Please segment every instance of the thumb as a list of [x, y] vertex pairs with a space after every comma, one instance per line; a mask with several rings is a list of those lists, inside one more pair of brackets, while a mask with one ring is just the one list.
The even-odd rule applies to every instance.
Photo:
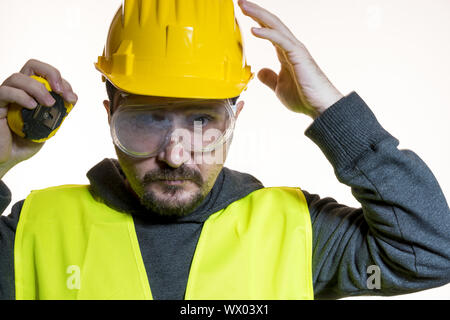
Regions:
[[273, 70], [266, 68], [263, 69], [258, 72], [258, 76], [259, 80], [270, 88], [274, 91], [275, 91], [277, 86], [278, 80], [278, 75]]
[[0, 121], [0, 164], [3, 164], [9, 160], [11, 156], [12, 148], [12, 134], [9, 128], [6, 118], [2, 118]]

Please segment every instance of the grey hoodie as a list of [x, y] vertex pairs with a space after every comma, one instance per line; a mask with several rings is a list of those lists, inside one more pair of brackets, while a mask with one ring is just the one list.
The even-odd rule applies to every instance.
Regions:
[[[333, 198], [323, 198], [303, 190], [308, 204], [313, 228], [313, 284], [316, 299], [335, 299], [347, 296], [362, 295], [393, 295], [409, 293], [450, 283], [450, 211], [445, 198], [433, 174], [421, 159], [410, 150], [397, 150], [398, 141], [382, 128], [371, 111], [360, 97], [354, 92], [339, 101], [313, 122], [304, 134], [316, 143], [330, 162], [339, 181], [351, 187], [352, 193], [361, 204], [361, 208], [353, 208], [337, 203]], [[154, 299], [183, 299], [191, 262], [204, 221], [212, 214], [263, 186], [257, 179], [247, 174], [224, 168], [208, 196], [194, 212], [183, 218], [162, 219], [147, 211], [127, 188], [124, 176], [117, 161], [112, 159], [105, 159], [88, 172], [91, 193], [97, 199], [116, 209], [133, 214], [137, 235]], [[0, 222], [0, 299], [14, 299], [14, 235], [24, 200], [14, 204], [10, 216], [2, 216]], [[368, 268], [374, 265], [380, 269], [381, 289], [372, 289], [367, 287]], [[4, 210], [10, 203], [11, 194], [7, 186], [0, 182], [0, 210]]]

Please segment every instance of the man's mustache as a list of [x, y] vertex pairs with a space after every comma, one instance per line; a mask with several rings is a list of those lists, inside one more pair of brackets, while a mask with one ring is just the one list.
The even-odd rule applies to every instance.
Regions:
[[184, 165], [176, 169], [169, 168], [155, 169], [150, 171], [146, 173], [143, 179], [143, 183], [146, 184], [157, 181], [166, 180], [190, 180], [200, 186], [203, 184], [203, 179], [199, 171], [197, 171]]

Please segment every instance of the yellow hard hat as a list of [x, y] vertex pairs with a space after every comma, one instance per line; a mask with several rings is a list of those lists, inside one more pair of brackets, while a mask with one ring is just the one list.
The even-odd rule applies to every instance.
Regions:
[[116, 88], [132, 94], [164, 97], [204, 99], [226, 99], [239, 96], [254, 76], [246, 61], [241, 32], [235, 15], [233, 0], [125, 0], [112, 21], [103, 55], [98, 60], [95, 66]]

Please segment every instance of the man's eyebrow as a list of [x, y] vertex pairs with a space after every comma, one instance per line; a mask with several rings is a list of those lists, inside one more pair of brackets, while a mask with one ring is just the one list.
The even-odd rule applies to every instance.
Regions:
[[205, 107], [193, 106], [191, 107], [189, 106], [188, 105], [185, 111], [187, 113], [213, 113], [218, 115], [219, 114], [223, 114], [223, 112], [220, 112], [217, 108], [213, 107]]

